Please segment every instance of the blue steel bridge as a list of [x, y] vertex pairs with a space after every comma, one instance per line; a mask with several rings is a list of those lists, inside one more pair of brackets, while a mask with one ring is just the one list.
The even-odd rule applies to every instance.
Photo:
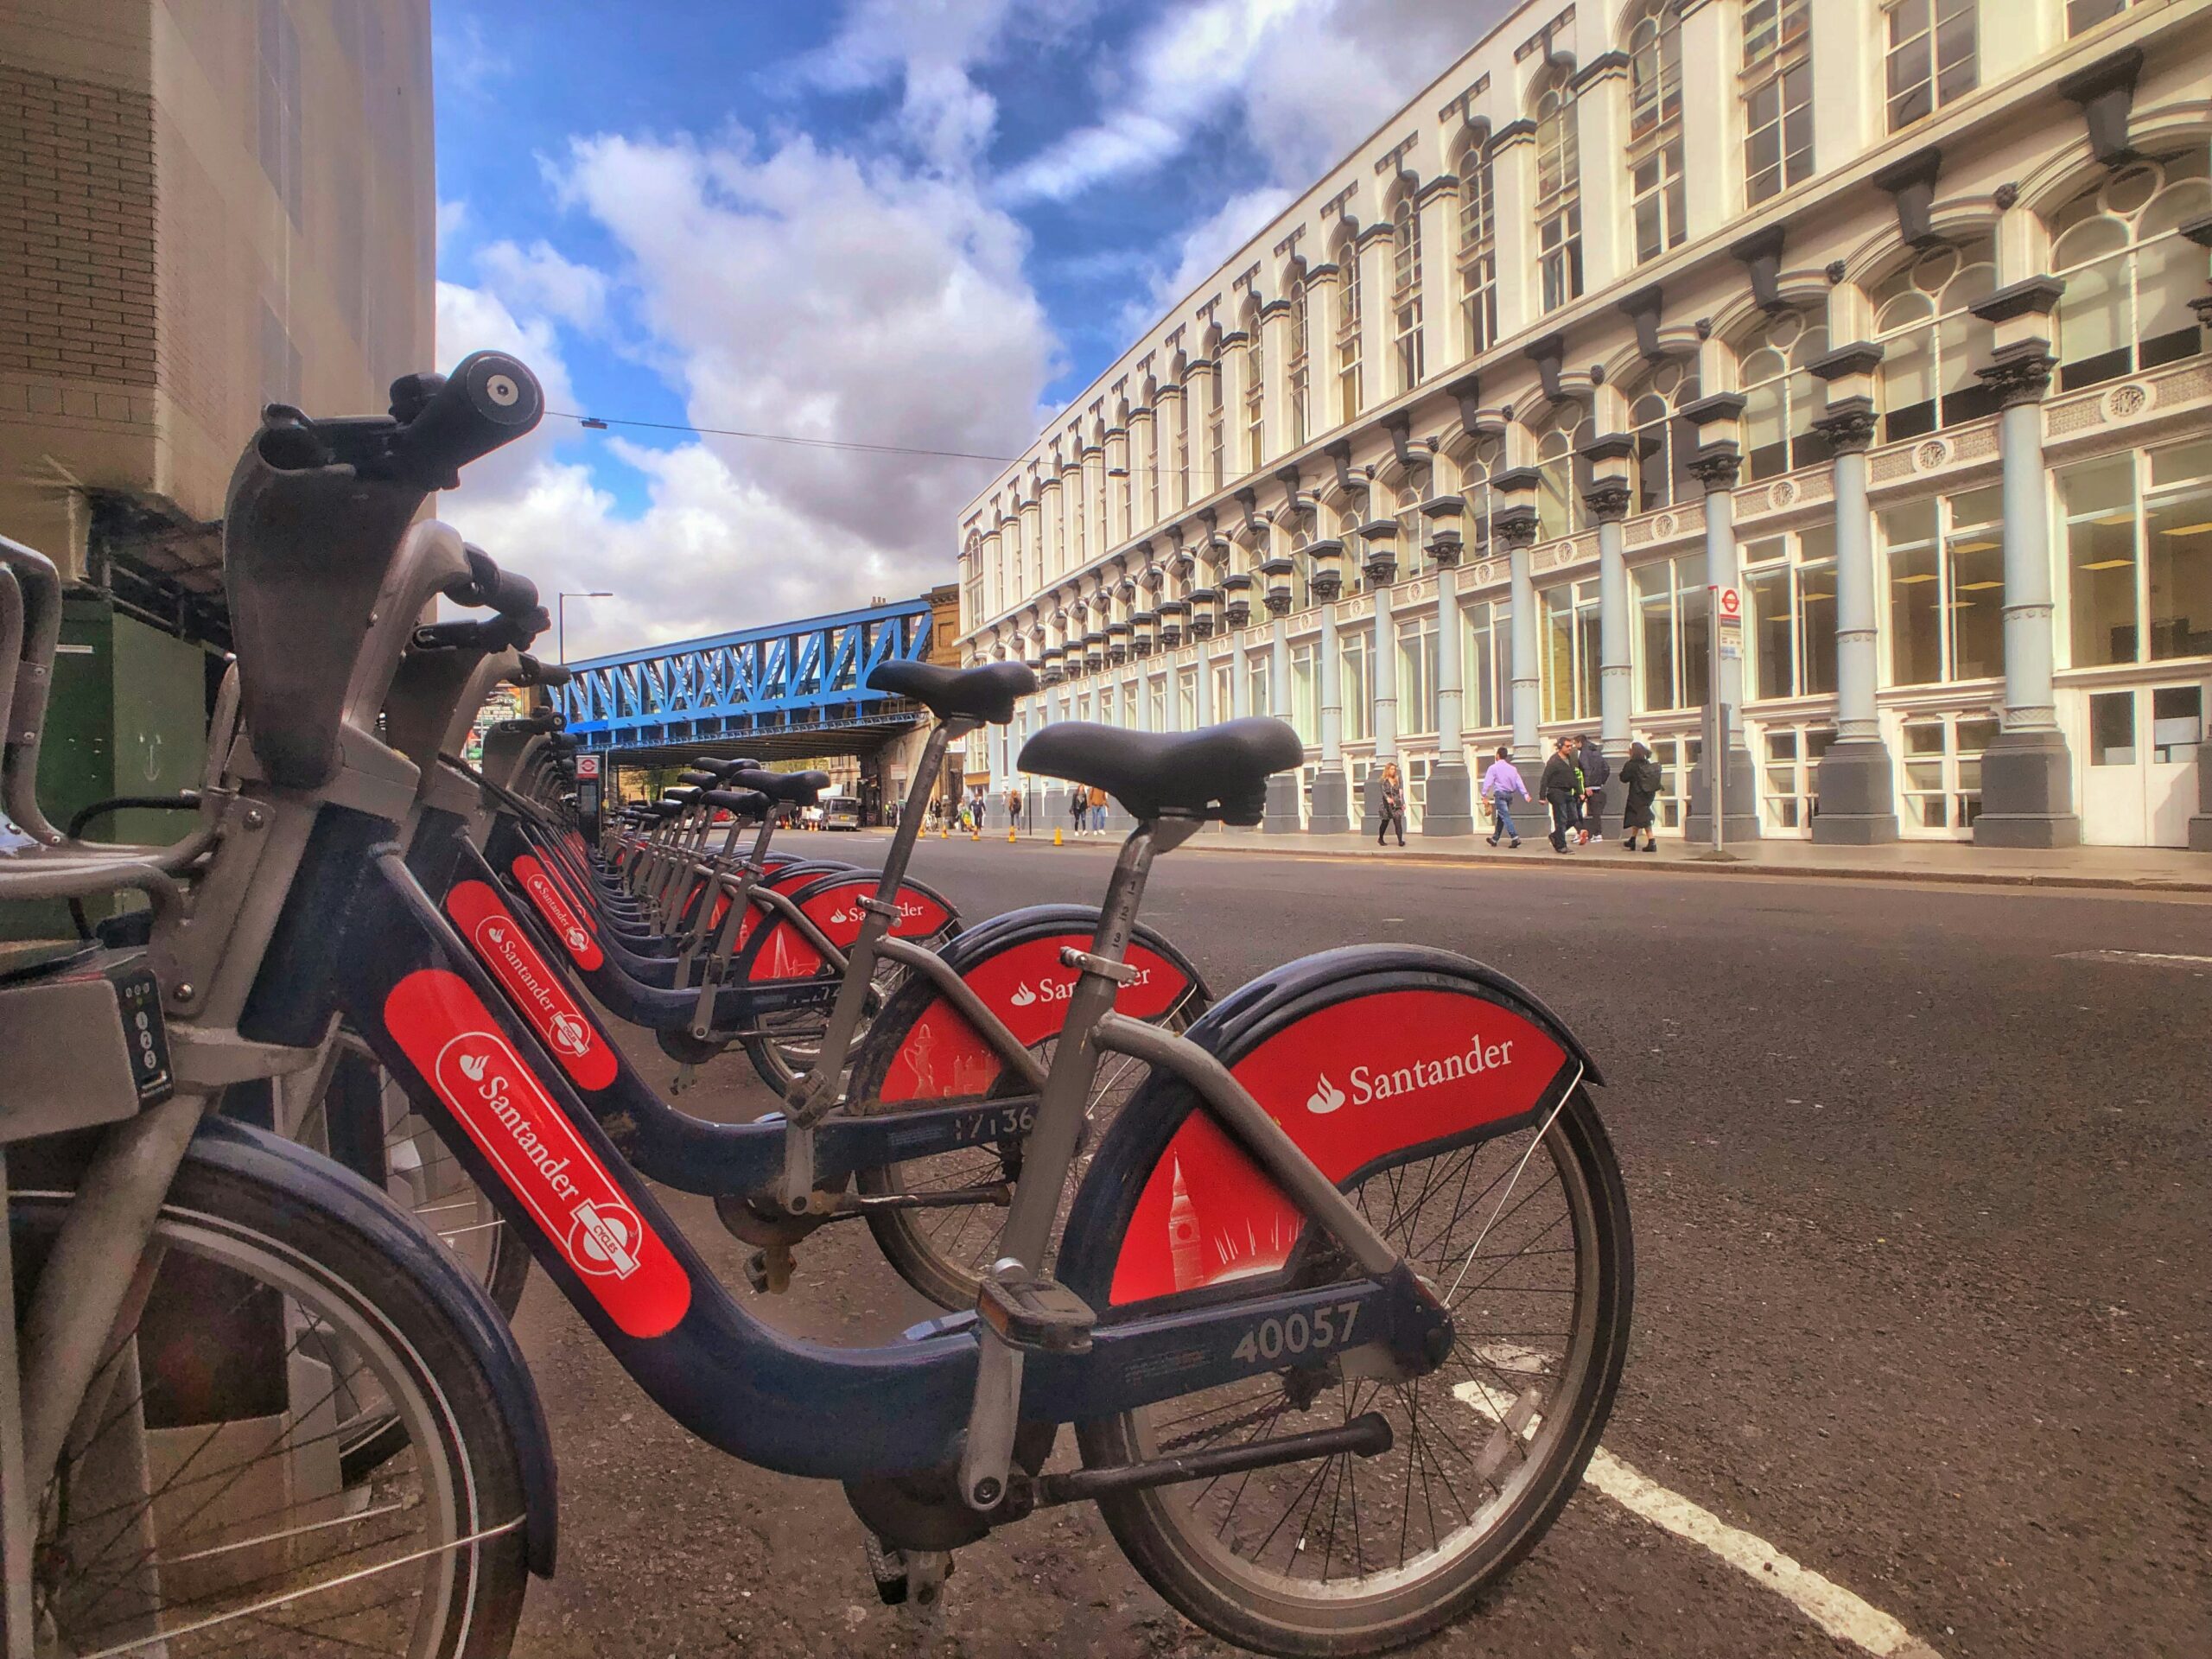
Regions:
[[846, 753], [868, 756], [924, 718], [918, 705], [866, 689], [868, 674], [880, 663], [926, 658], [931, 644], [931, 603], [925, 596], [856, 610], [643, 648], [571, 664], [575, 679], [558, 694], [570, 727], [588, 748], [623, 765], [661, 766], [695, 755], [753, 754], [772, 760]]

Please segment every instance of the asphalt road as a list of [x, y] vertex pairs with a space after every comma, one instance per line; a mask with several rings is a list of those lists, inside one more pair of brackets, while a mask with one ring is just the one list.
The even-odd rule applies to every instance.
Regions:
[[[1734, 1531], [1684, 1538], [1588, 1486], [1478, 1617], [1418, 1650], [1444, 1656], [2199, 1656], [2212, 1654], [2212, 906], [2097, 894], [1657, 874], [1605, 881], [1545, 866], [1488, 870], [1185, 853], [1162, 861], [1146, 915], [1196, 956], [1218, 993], [1292, 956], [1357, 940], [1408, 939], [1467, 952], [1522, 980], [1582, 1034], [1608, 1078], [1599, 1099], [1624, 1166], [1636, 1221], [1635, 1339], [1605, 1445], [1612, 1457]], [[931, 1618], [877, 1605], [841, 1493], [731, 1462], [661, 1419], [537, 1278], [518, 1321], [549, 1408], [562, 1465], [561, 1575], [533, 1587], [518, 1650], [534, 1655], [1219, 1653], [1139, 1580], [1088, 1510], [1057, 1510], [963, 1552], [944, 1610]], [[830, 1228], [800, 1249], [798, 1287], [763, 1312], [791, 1328], [861, 1340], [928, 1314], [854, 1228]], [[916, 867], [973, 916], [1097, 892], [1107, 849], [930, 842]], [[771, 1105], [741, 1056], [729, 1058], [684, 1103], [704, 1115], [750, 1117]], [[1816, 1601], [1792, 1560], [1875, 1611], [1856, 1642], [1828, 1633], [1783, 1592]], [[744, 1254], [702, 1204], [676, 1209], [741, 1296]], [[880, 840], [850, 836], [819, 850], [878, 857]], [[657, 1081], [671, 1065], [639, 1044]]]

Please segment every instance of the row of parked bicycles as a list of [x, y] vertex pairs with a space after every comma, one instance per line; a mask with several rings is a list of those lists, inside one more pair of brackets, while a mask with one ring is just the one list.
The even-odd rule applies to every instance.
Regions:
[[[0, 543], [0, 902], [67, 900], [83, 934], [0, 975], [0, 1173], [13, 1319], [0, 1332], [0, 1512], [8, 1654], [506, 1653], [531, 1577], [554, 1570], [555, 1452], [511, 1315], [534, 1266], [661, 1410], [709, 1445], [754, 1465], [842, 1484], [866, 1566], [886, 1599], [937, 1600], [956, 1552], [1045, 1508], [1093, 1503], [1137, 1571], [1206, 1630], [1266, 1653], [1350, 1655], [1402, 1645], [1467, 1614], [1560, 1512], [1599, 1440], [1622, 1370], [1633, 1280], [1628, 1210], [1582, 1046], [1528, 990], [1461, 955], [1359, 944], [1294, 961], [1217, 1000], [1195, 960], [1138, 918], [1153, 862], [1208, 825], [1256, 823], [1269, 776], [1301, 759], [1287, 726], [1251, 719], [1177, 736], [1061, 722], [1027, 741], [1024, 770], [1110, 792], [1135, 818], [1100, 899], [969, 920], [908, 869], [945, 753], [1034, 688], [1023, 666], [887, 665], [871, 681], [935, 716], [913, 791], [878, 868], [789, 855], [774, 836], [827, 782], [737, 758], [698, 760], [664, 798], [615, 810], [589, 836], [575, 813], [574, 741], [550, 710], [493, 725], [472, 766], [465, 739], [493, 688], [561, 683], [527, 649], [546, 621], [533, 586], [420, 511], [464, 466], [534, 426], [543, 398], [522, 363], [490, 352], [396, 385], [388, 416], [324, 419], [272, 405], [232, 475], [223, 543], [235, 654], [212, 711], [203, 786], [171, 804], [189, 831], [171, 846], [98, 843], [46, 819], [35, 790], [62, 592], [51, 563]], [[758, 1316], [816, 1230], [855, 1222], [941, 1315], [873, 1347], [798, 1340]], [[757, 1122], [710, 1122], [679, 1105], [683, 1082], [741, 1053], [774, 1098]], [[751, 1252], [747, 1286], [724, 1285], [662, 1204], [662, 1190], [702, 1195]], [[645, 1032], [679, 1065], [669, 1098], [637, 1069]]]

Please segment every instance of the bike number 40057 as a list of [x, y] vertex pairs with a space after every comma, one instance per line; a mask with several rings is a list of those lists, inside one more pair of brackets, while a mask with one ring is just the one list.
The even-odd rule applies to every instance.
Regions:
[[1284, 1318], [1266, 1318], [1248, 1332], [1233, 1351], [1234, 1358], [1252, 1363], [1330, 1349], [1350, 1343], [1361, 1304], [1356, 1301], [1316, 1308], [1311, 1315], [1295, 1312]]

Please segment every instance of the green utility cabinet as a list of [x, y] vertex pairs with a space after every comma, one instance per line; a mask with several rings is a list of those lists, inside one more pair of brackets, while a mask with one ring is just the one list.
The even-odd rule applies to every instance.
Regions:
[[[102, 597], [67, 599], [41, 759], [38, 798], [49, 820], [64, 828], [72, 815], [92, 802], [120, 796], [163, 796], [198, 787], [204, 772], [211, 653], [118, 612]], [[107, 816], [86, 826], [88, 839], [162, 844], [178, 839], [194, 825], [189, 814], [140, 810]], [[58, 904], [0, 906], [0, 939], [64, 938], [74, 933], [65, 906]]]

